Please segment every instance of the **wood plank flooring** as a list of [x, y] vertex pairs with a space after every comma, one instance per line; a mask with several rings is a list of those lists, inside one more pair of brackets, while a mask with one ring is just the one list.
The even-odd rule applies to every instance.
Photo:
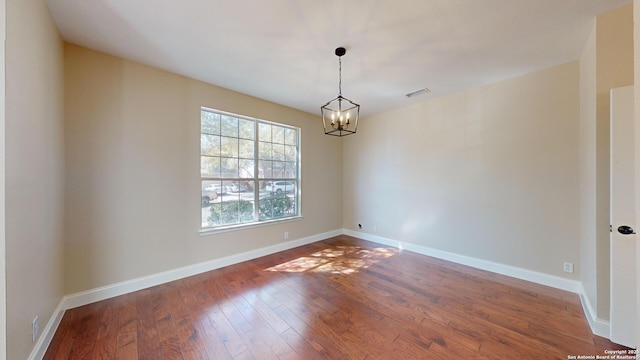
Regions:
[[606, 350], [625, 349], [591, 333], [581, 307], [578, 295], [555, 289], [372, 243], [346, 236], [340, 236], [330, 239], [67, 311], [43, 359], [443, 359], [566, 359], [572, 355], [604, 355]]

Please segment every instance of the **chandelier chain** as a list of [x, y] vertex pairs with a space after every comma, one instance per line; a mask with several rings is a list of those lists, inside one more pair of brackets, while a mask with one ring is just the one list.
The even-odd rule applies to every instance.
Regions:
[[339, 94], [337, 95], [341, 96], [342, 95], [341, 88], [342, 81], [341, 72], [341, 56], [337, 57], [339, 58]]

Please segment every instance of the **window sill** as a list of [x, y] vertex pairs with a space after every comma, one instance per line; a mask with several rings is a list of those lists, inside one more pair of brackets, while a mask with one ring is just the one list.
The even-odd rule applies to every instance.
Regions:
[[293, 217], [288, 217], [288, 218], [272, 220], [255, 222], [242, 224], [226, 226], [209, 229], [201, 229], [199, 232], [199, 236], [205, 236], [217, 234], [226, 232], [242, 230], [271, 225], [278, 223], [282, 223], [298, 221], [302, 220], [304, 218], [301, 216], [297, 216]]

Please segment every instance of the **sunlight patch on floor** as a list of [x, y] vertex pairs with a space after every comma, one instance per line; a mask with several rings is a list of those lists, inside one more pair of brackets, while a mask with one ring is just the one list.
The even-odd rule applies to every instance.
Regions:
[[397, 253], [397, 249], [389, 248], [381, 248], [365, 249], [358, 246], [333, 246], [333, 247], [274, 266], [267, 269], [265, 271], [284, 272], [302, 272], [321, 273], [344, 274], [351, 274], [368, 267], [376, 263], [382, 259], [391, 257]]

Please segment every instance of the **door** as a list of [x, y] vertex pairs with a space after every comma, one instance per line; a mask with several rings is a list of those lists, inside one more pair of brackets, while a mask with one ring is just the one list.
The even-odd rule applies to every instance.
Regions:
[[612, 226], [610, 237], [610, 269], [611, 273], [610, 336], [611, 341], [630, 347], [635, 347], [636, 331], [636, 276], [635, 211], [634, 114], [633, 86], [611, 89], [611, 118], [611, 151], [610, 192], [611, 210], [610, 219]]

